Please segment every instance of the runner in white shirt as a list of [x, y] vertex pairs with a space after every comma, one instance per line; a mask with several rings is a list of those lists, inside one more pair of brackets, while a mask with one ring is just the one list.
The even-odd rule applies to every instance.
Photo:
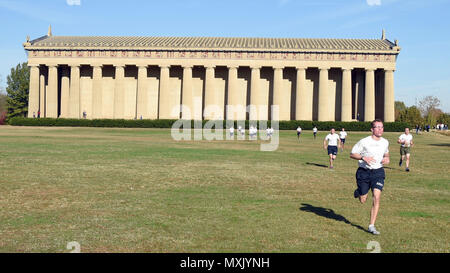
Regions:
[[229, 130], [230, 137], [233, 138], [234, 134], [234, 127], [230, 127]]
[[354, 197], [359, 199], [362, 204], [366, 202], [369, 189], [371, 189], [373, 194], [373, 203], [371, 211], [370, 222], [368, 231], [375, 235], [381, 234], [374, 228], [379, 209], [381, 193], [384, 186], [385, 174], [383, 165], [389, 164], [389, 142], [382, 137], [384, 130], [383, 122], [377, 118], [371, 124], [372, 135], [362, 139], [355, 144], [351, 152], [350, 157], [359, 161], [359, 167], [356, 173], [357, 188], [354, 192]]
[[316, 126], [313, 128], [313, 131], [314, 139], [316, 139], [316, 135], [318, 130]]
[[406, 171], [409, 172], [410, 153], [410, 149], [414, 144], [412, 139], [413, 139], [412, 133], [411, 135], [410, 132], [409, 128], [405, 128], [405, 133], [401, 135], [400, 136], [397, 141], [397, 143], [401, 144], [400, 151], [400, 153], [401, 157], [399, 162], [399, 166], [402, 166], [402, 163], [406, 156]]
[[249, 130], [250, 140], [253, 140], [254, 137], [257, 136], [257, 128], [252, 126], [251, 125]]
[[344, 149], [345, 141], [346, 141], [347, 133], [343, 127], [340, 133], [339, 132], [340, 137], [341, 147], [341, 151], [345, 150]]
[[300, 126], [299, 125], [297, 129], [297, 134], [298, 139], [299, 141], [300, 137], [302, 130]]
[[271, 135], [271, 130], [269, 126], [266, 130], [266, 134], [268, 139], [270, 139]]
[[332, 169], [334, 168], [333, 163], [334, 159], [335, 160], [340, 146], [339, 135], [335, 133], [335, 129], [333, 128], [332, 128], [329, 134], [325, 137], [323, 145], [324, 149], [328, 149], [327, 150], [329, 157], [330, 167], [328, 168]]

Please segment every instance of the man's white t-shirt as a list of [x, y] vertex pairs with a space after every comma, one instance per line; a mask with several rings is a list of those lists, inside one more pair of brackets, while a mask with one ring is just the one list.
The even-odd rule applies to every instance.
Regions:
[[313, 132], [317, 132], [317, 128], [315, 126], [313, 129]]
[[230, 127], [229, 131], [230, 133], [234, 133], [234, 127]]
[[399, 137], [399, 140], [404, 141], [405, 141], [405, 143], [400, 145], [403, 147], [410, 147], [410, 144], [413, 138], [412, 134], [407, 134], [409, 135], [403, 134]]
[[373, 157], [375, 161], [369, 165], [363, 160], [359, 160], [359, 167], [370, 169], [378, 169], [383, 167], [381, 162], [385, 154], [389, 152], [388, 148], [390, 143], [385, 139], [381, 137], [378, 141], [373, 139], [371, 135], [367, 137], [362, 139], [355, 144], [352, 149], [351, 153], [359, 154], [364, 157]]
[[340, 137], [341, 139], [345, 139], [347, 135], [347, 132], [343, 131], [340, 132]]
[[300, 134], [302, 130], [299, 126], [297, 129], [297, 132], [300, 132]]
[[328, 146], [337, 146], [338, 144], [339, 138], [338, 134], [334, 133], [335, 134], [331, 134], [331, 133], [327, 135], [325, 139], [326, 140], [328, 141]]

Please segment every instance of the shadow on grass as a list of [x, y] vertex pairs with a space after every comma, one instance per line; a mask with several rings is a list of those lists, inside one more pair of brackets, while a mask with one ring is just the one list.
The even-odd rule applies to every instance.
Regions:
[[308, 162], [305, 164], [310, 165], [311, 165], [319, 167], [328, 168], [328, 166], [321, 164], [314, 163]]
[[450, 147], [450, 143], [437, 143], [435, 144], [427, 144], [431, 146], [446, 147]]
[[302, 211], [304, 211], [314, 213], [319, 216], [345, 223], [357, 228], [368, 233], [369, 233], [366, 229], [358, 225], [354, 224], [345, 218], [344, 216], [337, 214], [331, 209], [324, 208], [320, 207], [316, 207], [312, 205], [308, 204], [302, 203], [302, 207], [298, 208]]

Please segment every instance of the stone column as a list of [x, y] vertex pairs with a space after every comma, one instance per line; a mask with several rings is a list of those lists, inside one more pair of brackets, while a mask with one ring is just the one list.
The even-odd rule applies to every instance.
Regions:
[[61, 101], [60, 105], [61, 105], [60, 117], [64, 118], [68, 118], [69, 116], [69, 101], [70, 85], [69, 74], [67, 68], [68, 67], [63, 67], [62, 71], [61, 80]]
[[328, 121], [330, 120], [329, 109], [329, 105], [328, 96], [329, 98], [328, 89], [328, 74], [329, 68], [327, 67], [323, 67], [319, 68], [319, 86], [318, 103], [319, 101], [318, 110], [318, 120], [321, 121]]
[[238, 115], [237, 110], [238, 103], [237, 84], [237, 73], [238, 67], [236, 66], [229, 66], [228, 75], [228, 91], [227, 112], [227, 120], [236, 120]]
[[281, 67], [274, 67], [274, 76], [273, 97], [273, 105], [279, 107], [279, 118], [280, 120], [284, 120], [284, 116], [283, 114], [284, 112], [282, 100], [283, 100], [282, 88], [282, 84], [283, 68]]
[[194, 115], [193, 96], [193, 89], [192, 70], [192, 66], [183, 66], [183, 70], [182, 91], [182, 119], [186, 119], [190, 120], [195, 119]]
[[312, 96], [308, 96], [306, 88], [306, 67], [297, 67], [296, 96], [296, 120], [312, 120]]
[[78, 65], [73, 65], [72, 67], [71, 65], [70, 82], [69, 107], [69, 116], [72, 118], [80, 119], [80, 66]]
[[159, 105], [159, 118], [162, 119], [170, 119], [171, 117], [170, 100], [175, 98], [170, 98], [169, 86], [170, 88], [169, 82], [170, 78], [169, 70], [170, 66], [168, 65], [160, 65], [160, 83], [159, 98], [160, 96]]
[[45, 111], [46, 93], [46, 72], [45, 67], [40, 67], [40, 77], [39, 81], [40, 86], [39, 90], [40, 90], [39, 109], [40, 113], [40, 117], [45, 117]]
[[347, 122], [352, 120], [352, 86], [351, 73], [351, 69], [347, 68], [343, 68], [342, 71], [342, 92], [341, 113], [341, 121], [347, 121]]
[[[214, 84], [215, 66], [206, 66], [205, 79], [205, 108], [209, 106], [213, 106], [217, 105], [218, 106], [216, 94], [215, 93]], [[213, 113], [206, 114], [205, 112], [204, 117], [204, 119], [209, 120], [214, 119]]]
[[267, 110], [266, 113], [260, 111], [262, 107], [263, 103], [263, 95], [260, 88], [260, 71], [261, 67], [257, 66], [255, 67], [251, 67], [251, 74], [250, 97], [250, 107], [249, 120], [266, 120], [267, 118]]
[[115, 79], [114, 100], [114, 113], [113, 115], [114, 119], [123, 119], [124, 117], [124, 74], [125, 66], [123, 65], [115, 65], [116, 70], [115, 71]]
[[374, 69], [366, 69], [365, 90], [365, 101], [364, 108], [365, 106], [364, 113], [364, 121], [373, 121], [375, 118], [375, 82]]
[[39, 78], [39, 66], [37, 65], [30, 65], [30, 75], [29, 92], [28, 113], [28, 117], [37, 117], [37, 116], [39, 109], [39, 94], [40, 89]]
[[55, 65], [49, 65], [48, 82], [48, 88], [46, 96], [47, 100], [46, 105], [47, 113], [46, 117], [53, 118], [57, 118], [58, 116], [58, 67]]
[[148, 104], [147, 83], [147, 66], [138, 66], [137, 92], [137, 98], [136, 115], [136, 119], [144, 118], [148, 118], [147, 112]]
[[98, 119], [102, 118], [102, 66], [98, 65], [93, 65], [93, 69], [92, 90], [92, 118], [94, 119]]
[[385, 91], [384, 98], [384, 121], [387, 122], [394, 122], [395, 120], [395, 112], [394, 107], [395, 103], [394, 96], [394, 70], [385, 70], [385, 74], [384, 93]]

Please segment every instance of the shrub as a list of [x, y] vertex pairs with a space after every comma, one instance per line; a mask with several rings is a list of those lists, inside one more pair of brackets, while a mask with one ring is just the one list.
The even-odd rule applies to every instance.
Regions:
[[[147, 119], [143, 120], [107, 119], [92, 119], [94, 120], [84, 119], [48, 118], [33, 118], [15, 117], [8, 120], [9, 124], [15, 126], [57, 126], [80, 127], [106, 127], [129, 128], [171, 128], [172, 126], [177, 120], [168, 119], [150, 120]], [[314, 121], [279, 121], [279, 130], [295, 130], [299, 126], [305, 130], [312, 130], [316, 125], [319, 131], [327, 131], [334, 127], [338, 131], [343, 128], [347, 131], [370, 131], [370, 122], [342, 122], [338, 121], [334, 122], [328, 121], [324, 122]], [[405, 122], [388, 122], [383, 124], [386, 132], [399, 132], [404, 131], [404, 128], [411, 125]], [[260, 123], [255, 121], [247, 121], [245, 123], [245, 128], [255, 124], [259, 127]], [[221, 121], [224, 129], [227, 128], [227, 121]], [[195, 122], [199, 122], [201, 121], [190, 121], [191, 128], [194, 128]], [[243, 122], [234, 121], [234, 127], [236, 127]], [[203, 128], [208, 121], [205, 120], [201, 122], [202, 123]], [[271, 127], [271, 122], [267, 121], [267, 126]]]

